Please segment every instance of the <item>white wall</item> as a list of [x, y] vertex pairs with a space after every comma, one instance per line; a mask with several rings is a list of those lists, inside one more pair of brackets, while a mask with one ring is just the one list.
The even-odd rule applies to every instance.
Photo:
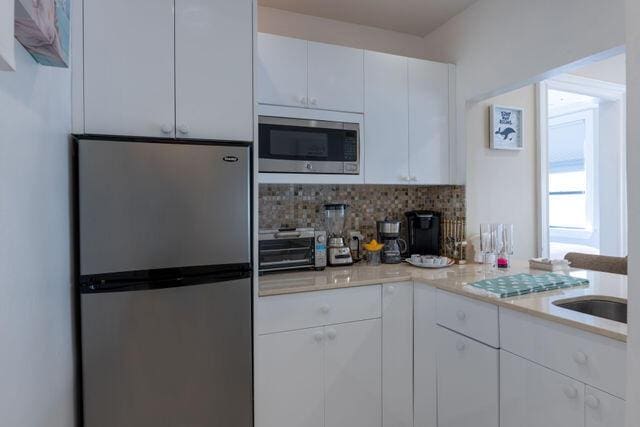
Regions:
[[21, 46], [16, 43], [16, 72], [0, 72], [0, 237], [0, 424], [4, 426], [29, 427], [70, 427], [74, 425], [74, 383], [71, 304], [72, 300], [70, 226], [70, 163], [68, 135], [70, 128], [70, 70], [38, 66]]
[[424, 39], [417, 36], [360, 25], [295, 13], [267, 7], [258, 7], [258, 31], [263, 32], [315, 41], [377, 51], [418, 58], [424, 58]]
[[[536, 256], [537, 251], [536, 194], [536, 158], [537, 148], [535, 134], [535, 126], [536, 110], [534, 86], [529, 86], [473, 105], [466, 111], [467, 127], [467, 156], [468, 160], [466, 194], [467, 226], [469, 235], [479, 234], [479, 224], [485, 222], [513, 223], [516, 237], [514, 258], [527, 259]], [[489, 145], [489, 108], [491, 104], [507, 105], [524, 108], [524, 149], [519, 151], [490, 150]]]
[[629, 301], [629, 319], [630, 325], [628, 343], [628, 378], [627, 405], [627, 427], [637, 427], [640, 423], [640, 285], [640, 229], [640, 193], [639, 189], [640, 177], [640, 114], [640, 26], [637, 21], [640, 16], [640, 2], [636, 0], [627, 0], [626, 4], [627, 32], [627, 97], [628, 101], [627, 110], [627, 156], [629, 223], [629, 287], [628, 291]]
[[479, 0], [430, 34], [425, 39], [425, 56], [432, 60], [455, 63], [457, 67], [457, 106], [458, 116], [457, 145], [454, 151], [458, 160], [454, 173], [457, 183], [465, 182], [465, 140], [464, 118], [465, 104], [468, 100], [480, 100], [516, 89], [571, 69], [564, 66], [595, 54], [613, 49], [620, 49], [624, 42], [624, 0]]
[[593, 79], [619, 84], [624, 85], [626, 84], [626, 54], [619, 54], [605, 60], [590, 64], [584, 66], [570, 72], [570, 74]]

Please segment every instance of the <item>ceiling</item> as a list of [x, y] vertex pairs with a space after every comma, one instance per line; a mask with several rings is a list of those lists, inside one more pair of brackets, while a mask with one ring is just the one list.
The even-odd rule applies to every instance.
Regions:
[[425, 36], [471, 4], [476, 0], [258, 0], [259, 6], [266, 6], [298, 13], [363, 25], [371, 26], [419, 36]]

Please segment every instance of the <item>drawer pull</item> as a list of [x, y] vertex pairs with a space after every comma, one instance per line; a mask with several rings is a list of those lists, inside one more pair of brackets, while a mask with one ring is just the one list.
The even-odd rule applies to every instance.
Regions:
[[324, 336], [325, 335], [321, 332], [316, 332], [314, 335], [314, 340], [317, 342], [321, 342], [323, 340]]
[[462, 341], [458, 341], [456, 345], [457, 350], [462, 352], [463, 351], [466, 349], [466, 344]]
[[321, 313], [326, 314], [328, 314], [330, 311], [330, 306], [325, 304], [326, 305], [322, 305], [320, 308]]
[[599, 399], [595, 396], [590, 394], [585, 397], [585, 404], [592, 409], [596, 409], [600, 406], [600, 402]]
[[578, 392], [576, 388], [572, 386], [565, 386], [563, 391], [567, 398], [572, 399], [573, 399], [577, 398], [578, 394]]
[[330, 340], [334, 340], [336, 338], [337, 334], [335, 330], [333, 329], [331, 329], [327, 331], [327, 336]]
[[461, 321], [465, 321], [467, 317], [466, 313], [464, 311], [460, 310], [456, 313], [456, 317]]
[[393, 286], [389, 286], [386, 288], [387, 294], [391, 295], [395, 293], [395, 287]]
[[573, 354], [573, 359], [577, 364], [581, 364], [582, 365], [586, 364], [588, 360], [588, 356], [583, 352], [582, 351], [578, 351]]

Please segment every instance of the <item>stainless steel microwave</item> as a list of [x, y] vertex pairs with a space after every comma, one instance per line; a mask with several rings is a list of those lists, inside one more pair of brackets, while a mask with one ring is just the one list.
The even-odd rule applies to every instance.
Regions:
[[351, 174], [356, 175], [360, 173], [360, 125], [356, 123], [350, 123], [264, 116], [259, 116], [259, 171], [269, 173]]

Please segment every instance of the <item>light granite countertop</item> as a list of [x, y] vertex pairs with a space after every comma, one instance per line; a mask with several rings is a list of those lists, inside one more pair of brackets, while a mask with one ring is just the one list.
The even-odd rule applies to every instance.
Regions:
[[322, 271], [304, 271], [267, 274], [259, 277], [259, 297], [265, 297], [286, 294], [408, 281], [413, 281], [430, 285], [440, 289], [526, 313], [621, 341], [626, 342], [628, 325], [617, 322], [554, 306], [553, 301], [590, 296], [597, 296], [615, 300], [627, 298], [627, 276], [573, 269], [564, 272], [574, 276], [589, 279], [589, 285], [585, 286], [501, 299], [476, 294], [465, 289], [465, 285], [488, 278], [521, 273], [542, 274], [546, 271], [528, 269], [528, 262], [516, 261], [508, 272], [489, 273], [479, 264], [456, 265], [440, 269], [422, 269], [405, 264], [371, 266], [361, 264], [345, 267], [328, 267]]

